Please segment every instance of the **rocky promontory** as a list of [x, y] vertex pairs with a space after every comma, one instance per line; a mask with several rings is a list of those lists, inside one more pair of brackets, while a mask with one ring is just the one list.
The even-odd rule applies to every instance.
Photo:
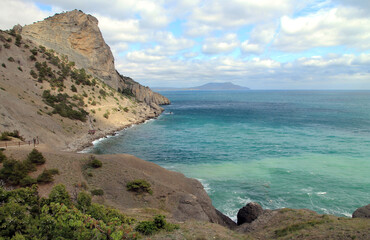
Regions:
[[57, 14], [42, 21], [22, 27], [19, 30], [23, 38], [28, 39], [38, 44], [54, 50], [57, 52], [68, 56], [69, 60], [75, 62], [78, 67], [83, 68], [95, 76], [101, 79], [107, 84], [117, 90], [124, 91], [129, 90], [138, 100], [156, 108], [160, 105], [170, 104], [169, 100], [161, 95], [152, 91], [148, 88], [143, 86], [129, 78], [123, 77], [116, 71], [114, 63], [114, 58], [109, 46], [105, 42], [98, 26], [98, 20], [93, 16], [84, 13], [78, 10], [74, 10], [65, 13]]

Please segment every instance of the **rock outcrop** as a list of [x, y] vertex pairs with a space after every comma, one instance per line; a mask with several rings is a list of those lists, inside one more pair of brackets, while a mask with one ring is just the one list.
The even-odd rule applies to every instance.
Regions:
[[157, 93], [152, 92], [149, 88], [143, 86], [131, 79], [122, 77], [118, 74], [115, 68], [113, 55], [109, 47], [105, 42], [98, 26], [98, 20], [94, 17], [77, 10], [73, 11], [57, 14], [42, 21], [29, 25], [25, 25], [21, 30], [17, 26], [17, 31], [21, 32], [22, 37], [33, 41], [48, 48], [53, 49], [57, 52], [68, 56], [69, 60], [75, 62], [78, 67], [85, 69], [94, 76], [102, 80], [107, 84], [117, 90], [129, 90], [135, 95], [138, 100], [146, 103], [152, 107], [158, 108], [157, 105], [170, 104], [169, 100]]
[[257, 203], [252, 202], [250, 203], [249, 203], [238, 211], [237, 218], [237, 225], [240, 225], [246, 223], [250, 223], [257, 219], [263, 212], [263, 208]]
[[370, 218], [370, 204], [367, 205], [362, 207], [361, 207], [355, 210], [355, 211], [352, 215], [353, 218]]

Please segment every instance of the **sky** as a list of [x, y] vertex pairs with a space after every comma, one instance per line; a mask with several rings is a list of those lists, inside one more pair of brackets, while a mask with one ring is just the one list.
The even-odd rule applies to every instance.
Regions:
[[327, 89], [349, 90], [356, 89], [362, 90], [370, 89], [370, 1], [365, 0], [141, 0], [5, 0], [0, 0], [0, 29], [8, 29], [17, 24], [25, 25], [41, 20], [56, 13], [77, 9], [94, 16], [99, 20], [99, 26], [105, 40], [110, 47], [115, 58], [116, 69], [122, 74], [130, 77], [144, 85], [152, 87], [188, 87], [197, 86], [210, 82], [229, 82], [254, 89]]

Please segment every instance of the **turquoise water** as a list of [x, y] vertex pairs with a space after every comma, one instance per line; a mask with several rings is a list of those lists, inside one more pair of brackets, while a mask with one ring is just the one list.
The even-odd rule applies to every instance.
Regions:
[[156, 120], [152, 120], [142, 125], [132, 127], [119, 133], [115, 136], [96, 142], [91, 152], [102, 154], [109, 153], [128, 153], [158, 164], [168, 169], [181, 172], [190, 177], [200, 179], [211, 198], [215, 207], [234, 219], [239, 208], [251, 201], [259, 202], [264, 208], [272, 209], [285, 207], [294, 208], [307, 208], [322, 213], [334, 214], [340, 216], [350, 216], [356, 208], [370, 203], [370, 91], [258, 91], [236, 92], [192, 92], [161, 92], [172, 101], [172, 105], [165, 107], [165, 113]]

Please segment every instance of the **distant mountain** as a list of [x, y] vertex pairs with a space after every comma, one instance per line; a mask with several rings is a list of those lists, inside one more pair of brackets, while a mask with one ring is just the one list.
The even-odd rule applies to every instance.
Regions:
[[221, 83], [209, 83], [196, 87], [190, 89], [199, 90], [249, 90], [249, 88], [236, 85], [230, 82], [225, 82]]
[[157, 91], [187, 91], [191, 90], [206, 91], [210, 91], [229, 90], [250, 90], [250, 88], [246, 87], [241, 87], [243, 86], [236, 85], [230, 82], [226, 82], [218, 83], [214, 82], [212, 83], [208, 83], [200, 86], [188, 88], [169, 88], [163, 87], [151, 88]]

